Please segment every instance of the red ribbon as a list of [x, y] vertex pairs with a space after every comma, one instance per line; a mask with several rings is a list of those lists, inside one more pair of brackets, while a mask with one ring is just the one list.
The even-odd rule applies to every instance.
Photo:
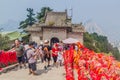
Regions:
[[17, 62], [16, 53], [17, 52], [6, 52], [2, 51], [2, 53], [0, 55], [0, 68], [1, 70], [3, 66], [4, 67]]

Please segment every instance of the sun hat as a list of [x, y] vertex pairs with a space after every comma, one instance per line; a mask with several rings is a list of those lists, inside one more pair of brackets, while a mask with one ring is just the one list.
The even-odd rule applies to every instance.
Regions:
[[44, 43], [45, 44], [49, 43], [49, 41], [47, 40], [45, 40]]

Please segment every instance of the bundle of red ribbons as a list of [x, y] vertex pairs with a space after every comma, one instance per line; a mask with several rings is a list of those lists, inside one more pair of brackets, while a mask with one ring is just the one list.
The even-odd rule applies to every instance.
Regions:
[[7, 66], [11, 64], [13, 64], [17, 62], [16, 53], [17, 52], [13, 52], [7, 51], [9, 52], [1, 51], [0, 56], [0, 70], [2, 70], [2, 68]]
[[76, 78], [79, 80], [120, 80], [120, 62], [116, 60], [115, 60], [113, 56], [107, 55], [103, 53], [95, 53], [94, 51], [90, 50], [79, 43], [77, 43], [78, 49], [79, 47], [78, 51], [76, 51], [72, 48], [70, 48], [70, 50], [65, 51], [64, 54], [64, 61], [66, 73], [66, 80], [75, 80], [74, 77], [73, 69], [74, 70], [75, 70], [77, 74], [78, 77]]

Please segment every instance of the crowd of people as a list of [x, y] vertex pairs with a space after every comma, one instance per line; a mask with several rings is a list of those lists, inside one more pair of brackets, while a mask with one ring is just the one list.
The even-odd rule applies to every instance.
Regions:
[[[63, 44], [62, 42], [58, 43], [54, 43], [51, 45], [49, 45], [49, 41], [47, 40], [43, 41], [45, 42], [40, 44], [41, 45], [36, 45], [38, 44], [34, 42], [30, 42], [27, 44], [26, 45], [23, 41], [15, 40], [15, 43], [12, 47], [11, 51], [15, 51], [16, 53], [17, 59], [19, 64], [19, 68], [22, 68], [24, 65], [24, 68], [28, 68], [29, 70], [29, 74], [37, 75], [36, 71], [37, 69], [37, 65], [36, 65], [39, 60], [42, 64], [43, 65], [44, 63], [44, 65], [43, 69], [48, 70], [49, 67], [54, 67], [58, 68], [58, 67], [63, 65], [63, 63], [66, 70], [66, 80], [73, 80], [74, 76], [73, 73], [73, 69], [77, 69], [76, 70], [78, 74], [78, 80], [86, 80], [90, 79], [100, 80], [104, 78], [106, 80], [108, 79], [117, 80], [115, 79], [119, 80], [120, 70], [120, 63], [113, 58], [112, 56], [108, 56], [102, 53], [97, 53], [91, 50], [90, 50], [84, 46], [79, 43], [79, 42], [75, 44]], [[108, 71], [107, 73], [105, 72]], [[72, 78], [71, 76], [72, 74]]]
[[50, 46], [49, 43], [49, 41], [47, 40], [44, 41], [44, 43], [42, 43], [39, 45], [38, 46], [36, 42], [32, 42], [32, 41], [27, 44], [24, 43], [24, 41], [15, 40], [15, 42], [13, 46], [12, 44], [12, 49], [9, 51], [16, 51], [17, 61], [18, 59], [19, 67], [20, 69], [24, 67], [25, 68], [27, 68], [28, 66], [29, 70], [29, 74], [37, 75], [36, 70], [37, 70], [37, 66], [36, 65], [38, 61], [39, 61], [44, 64], [44, 69], [46, 70], [50, 67], [55, 67], [59, 68], [58, 67], [63, 65], [63, 51], [67, 48], [63, 47], [63, 44], [61, 43], [54, 43], [54, 44]]

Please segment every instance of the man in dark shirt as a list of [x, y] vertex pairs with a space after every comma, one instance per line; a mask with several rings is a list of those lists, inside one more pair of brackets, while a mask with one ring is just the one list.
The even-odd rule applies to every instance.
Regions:
[[[50, 41], [46, 40], [45, 39], [43, 48], [44, 60], [45, 66], [44, 67], [46, 71], [47, 67], [50, 67], [51, 54], [51, 47], [49, 46], [49, 42]], [[48, 65], [47, 63], [48, 61]]]

